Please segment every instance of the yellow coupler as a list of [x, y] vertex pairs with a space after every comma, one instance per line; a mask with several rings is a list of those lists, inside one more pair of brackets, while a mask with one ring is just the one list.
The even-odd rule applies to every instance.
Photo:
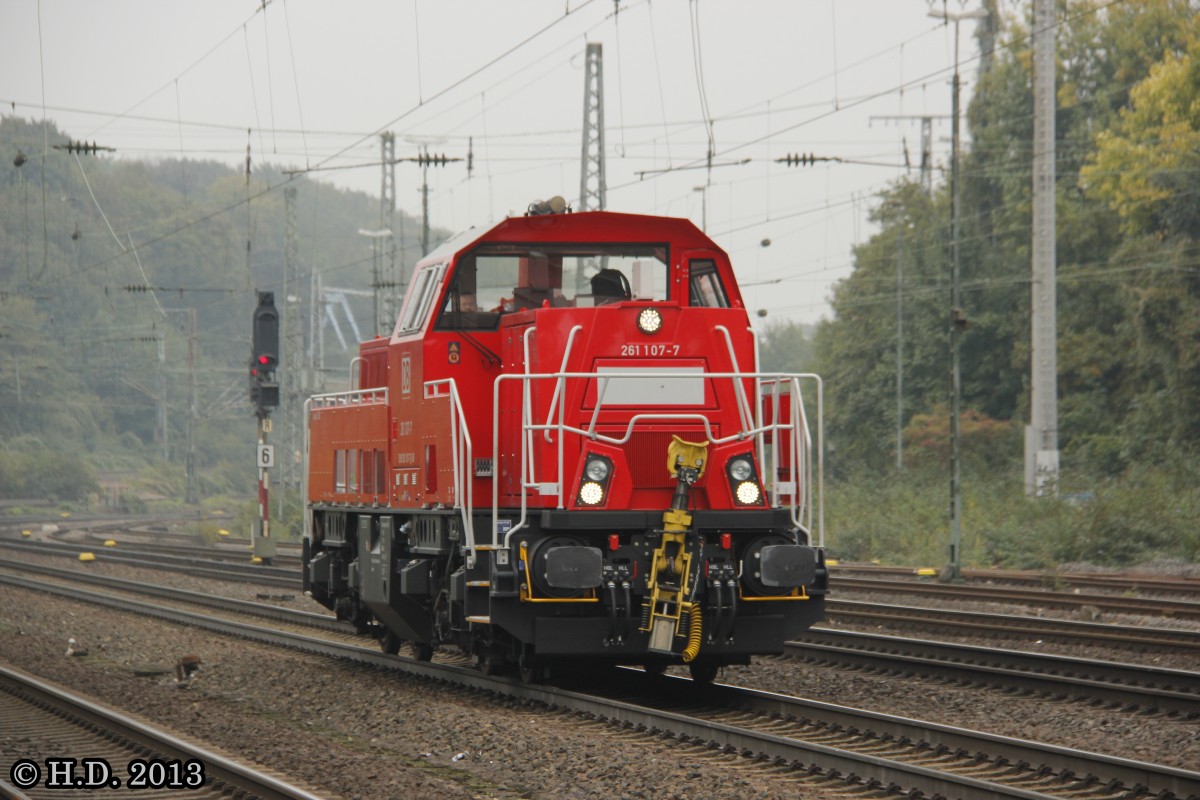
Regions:
[[687, 645], [682, 654], [684, 662], [692, 662], [699, 653], [702, 637], [701, 605], [684, 601], [689, 593], [689, 580], [692, 557], [687, 551], [686, 538], [691, 529], [692, 517], [687, 511], [690, 487], [704, 473], [708, 442], [692, 443], [675, 436], [668, 450], [668, 470], [679, 482], [670, 508], [663, 514], [663, 532], [659, 547], [654, 551], [648, 581], [650, 613], [645, 631], [650, 633], [649, 651], [670, 654], [674, 635], [683, 635], [681, 619], [686, 612], [689, 619]]

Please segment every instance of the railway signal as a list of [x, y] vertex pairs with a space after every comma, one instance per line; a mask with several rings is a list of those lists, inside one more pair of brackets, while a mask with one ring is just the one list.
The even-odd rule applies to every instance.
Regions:
[[258, 292], [258, 305], [253, 313], [252, 328], [252, 351], [249, 366], [249, 393], [251, 402], [257, 407], [261, 417], [269, 413], [269, 409], [279, 406], [279, 389], [274, 373], [279, 360], [279, 316], [274, 304], [273, 292]]
[[270, 535], [269, 502], [269, 469], [274, 466], [273, 448], [266, 440], [271, 429], [270, 412], [279, 405], [279, 386], [275, 379], [275, 369], [279, 362], [279, 315], [274, 303], [274, 292], [258, 292], [257, 304], [252, 317], [252, 339], [249, 366], [249, 394], [258, 419], [257, 441], [258, 491], [260, 510], [260, 526], [252, 537], [253, 554], [261, 563], [270, 564], [275, 554], [275, 544]]

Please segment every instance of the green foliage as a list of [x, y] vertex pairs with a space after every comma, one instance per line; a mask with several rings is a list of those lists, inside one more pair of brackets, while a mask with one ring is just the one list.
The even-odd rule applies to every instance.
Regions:
[[[303, 507], [298, 493], [289, 489], [283, 497], [283, 514], [280, 518], [278, 499], [274, 493], [269, 511], [272, 537], [284, 541], [297, 541], [302, 538], [303, 526]], [[257, 531], [261, 526], [260, 509], [256, 501], [242, 503], [237, 509], [230, 530], [237, 536], [249, 536], [251, 531]]]
[[[1012, 421], [999, 421], [973, 410], [967, 410], [960, 413], [959, 428], [960, 451], [964, 461], [984, 467], [1006, 468], [1020, 458], [1021, 433]], [[919, 465], [930, 464], [949, 465], [951, 457], [950, 416], [944, 406], [937, 406], [931, 413], [914, 415], [902, 432], [906, 460]]]
[[99, 488], [93, 473], [82, 461], [67, 454], [43, 450], [30, 452], [0, 452], [0, 498], [42, 498], [56, 500], [80, 501]]
[[[1196, 557], [1196, 474], [1200, 464], [1200, 205], [1195, 186], [1200, 167], [1200, 20], [1189, 0], [1150, 0], [1129, 4], [1079, 0], [1057, 24], [1057, 208], [1059, 441], [1063, 456], [1062, 500], [1024, 496], [1021, 431], [1028, 416], [1032, 186], [1032, 65], [1028, 3], [1015, 16], [1002, 16], [999, 2], [987, 3], [991, 16], [978, 27], [983, 57], [967, 116], [969, 132], [961, 164], [960, 237], [961, 306], [970, 324], [961, 339], [962, 434], [965, 559], [978, 565], [1047, 566], [1069, 559], [1116, 565], [1153, 556]], [[836, 484], [829, 490], [831, 542], [849, 556], [939, 564], [945, 557], [949, 523], [948, 428], [951, 202], [948, 179], [929, 196], [917, 185], [901, 181], [880, 195], [873, 217], [879, 231], [854, 250], [854, 270], [833, 292], [834, 316], [815, 332], [816, 368], [827, 380], [828, 439]], [[894, 472], [896, 424], [904, 427], [905, 472]], [[903, 418], [897, 421], [897, 349], [902, 354]]]
[[760, 336], [760, 364], [763, 372], [806, 373], [814, 371], [815, 355], [810, 327], [790, 321], [771, 321]]
[[[962, 557], [964, 566], [975, 568], [995, 567], [1021, 569], [1051, 568], [1062, 563], [1082, 562], [1117, 568], [1157, 559], [1196, 560], [1200, 552], [1200, 496], [1194, 476], [1169, 468], [1140, 468], [1123, 477], [1056, 498], [1031, 498], [1025, 495], [1018, 471], [990, 469], [979, 463], [963, 469]], [[827, 543], [833, 556], [846, 560], [934, 566], [946, 563], [949, 540], [949, 475], [941, 465], [926, 463], [892, 474], [867, 473], [832, 484], [827, 491]]]
[[[245, 369], [256, 289], [276, 291], [277, 303], [284, 296], [285, 228], [284, 177], [268, 165], [259, 169], [248, 187], [239, 173], [218, 163], [172, 159], [143, 163], [102, 155], [75, 157], [43, 146], [70, 138], [52, 123], [2, 116], [0, 126], [0, 246], [0, 440], [11, 454], [48, 450], [93, 463], [108, 502], [123, 491], [155, 506], [182, 489], [192, 377], [196, 385], [195, 462], [201, 492], [253, 492], [254, 417], [246, 398]], [[378, 198], [300, 179], [288, 184], [296, 189], [296, 236], [303, 287], [309, 286], [309, 271], [318, 266], [327, 285], [366, 289], [371, 281], [370, 250], [356, 230], [379, 219]], [[342, 372], [355, 354], [331, 344], [326, 350], [326, 368]], [[414, 241], [399, 239], [400, 256], [411, 265], [418, 252]], [[145, 467], [170, 479], [154, 482], [133, 477]], [[159, 399], [166, 402], [166, 429], [158, 426]], [[307, 292], [288, 291], [302, 296], [301, 316], [308, 317]], [[400, 231], [418, 231], [420, 226], [401, 218]], [[371, 318], [368, 302], [357, 308], [359, 320]], [[195, 308], [195, 337], [190, 336], [188, 310]], [[18, 150], [27, 158], [21, 167], [12, 164]], [[152, 293], [127, 288], [169, 287]]]

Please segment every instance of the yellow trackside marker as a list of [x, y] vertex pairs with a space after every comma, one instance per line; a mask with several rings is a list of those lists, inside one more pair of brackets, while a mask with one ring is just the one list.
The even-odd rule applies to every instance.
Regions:
[[916, 571], [916, 575], [923, 577], [934, 577], [938, 575], [938, 570], [934, 568], [918, 568]]
[[117, 546], [117, 542], [113, 539], [109, 539], [104, 542], [104, 546], [109, 547], [113, 547]]
[[71, 516], [70, 512], [60, 512], [60, 517], [63, 518], [68, 518]]
[[82, 562], [90, 562], [95, 560], [95, 555], [90, 552], [83, 552], [79, 554], [78, 560]]
[[217, 530], [217, 534], [220, 536], [229, 536], [230, 532], [227, 530], [222, 528]]
[[30, 537], [33, 533], [29, 530], [21, 530], [21, 535], [25, 537]]
[[258, 556], [253, 556], [250, 560], [251, 563], [256, 565], [262, 563], [262, 559]]
[[826, 559], [826, 566], [838, 566], [840, 562], [836, 559]]

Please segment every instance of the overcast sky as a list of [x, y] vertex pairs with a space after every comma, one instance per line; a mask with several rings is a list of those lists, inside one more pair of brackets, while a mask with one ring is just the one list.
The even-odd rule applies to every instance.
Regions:
[[[886, 115], [949, 115], [954, 28], [927, 16], [942, 0], [494, 0], [272, 0], [263, 8], [260, 0], [5, 0], [0, 36], [0, 113], [40, 119], [43, 112], [71, 137], [117, 148], [117, 157], [215, 159], [239, 166], [250, 144], [253, 160], [293, 168], [321, 168], [312, 177], [379, 195], [380, 131], [395, 132], [397, 157], [415, 157], [422, 147], [452, 157], [475, 156], [470, 177], [464, 161], [430, 170], [432, 224], [453, 231], [497, 221], [555, 193], [578, 202], [586, 44], [602, 42], [608, 210], [690, 217], [730, 253], [751, 309], [766, 309], [769, 320], [813, 321], [828, 313], [829, 285], [850, 271], [850, 247], [870, 235], [867, 212], [877, 192], [904, 175], [905, 145], [915, 168], [920, 158], [920, 125], [871, 119]], [[398, 207], [419, 216], [421, 169], [406, 162], [395, 167]], [[963, 75], [969, 93], [976, 69], [973, 20], [961, 28]], [[881, 166], [828, 162], [797, 168], [774, 162], [790, 152], [874, 163]], [[949, 161], [949, 119], [934, 119], [934, 161], [940, 168]], [[711, 119], [716, 168], [702, 169], [708, 145], [706, 118]], [[951, 12], [979, 8], [979, 0], [947, 0]]]

